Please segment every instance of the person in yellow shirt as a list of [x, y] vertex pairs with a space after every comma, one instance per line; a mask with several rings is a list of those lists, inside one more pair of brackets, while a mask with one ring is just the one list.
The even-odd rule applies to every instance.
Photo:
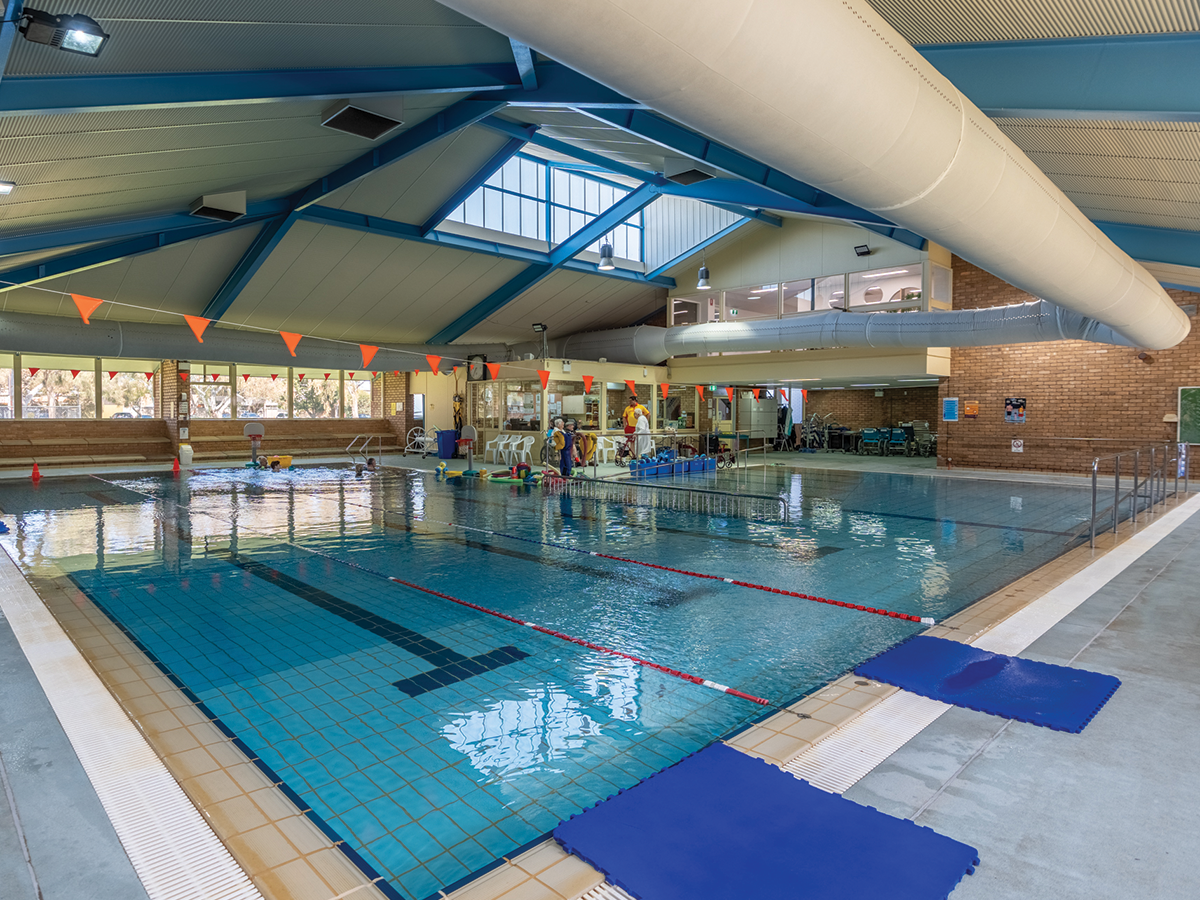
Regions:
[[649, 420], [649, 410], [640, 404], [636, 395], [631, 395], [629, 399], [628, 404], [622, 414], [622, 418], [624, 426], [624, 433], [628, 435], [635, 432], [639, 415], [645, 415]]

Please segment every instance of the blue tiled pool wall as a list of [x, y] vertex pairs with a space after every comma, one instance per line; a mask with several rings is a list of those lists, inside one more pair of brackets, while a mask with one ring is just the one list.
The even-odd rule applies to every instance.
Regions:
[[[129, 485], [168, 499], [154, 507], [157, 550], [133, 552], [136, 542], [105, 529], [105, 553], [64, 561], [120, 624], [139, 636], [216, 715], [407, 895], [423, 897], [537, 838], [563, 818], [743, 725], [761, 711], [741, 702], [390, 584], [338, 560], [371, 568], [779, 700], [810, 690], [913, 632], [896, 622], [744, 590], [565, 554], [561, 551], [422, 524], [417, 517], [461, 522], [709, 571], [847, 599], [839, 590], [872, 590], [872, 605], [956, 608], [982, 596], [1060, 552], [1071, 512], [1056, 515], [1035, 501], [1018, 510], [1009, 495], [972, 496], [905, 490], [902, 501], [873, 504], [860, 485], [833, 484], [819, 497], [811, 478], [800, 487], [807, 520], [790, 529], [577, 502], [565, 504], [488, 485], [448, 488], [421, 478], [378, 478], [364, 485], [327, 472], [300, 492], [242, 478], [138, 479]], [[430, 670], [427, 659], [231, 564], [230, 551], [470, 658], [514, 645], [530, 656], [412, 698], [393, 686]], [[95, 542], [96, 521], [128, 514], [107, 492], [93, 510], [25, 516], [29, 529], [46, 531], [76, 516], [74, 532]], [[857, 577], [866, 557], [882, 561], [890, 534], [893, 579], [882, 585]], [[274, 530], [323, 557], [245, 531]], [[174, 542], [176, 573], [164, 570]]]

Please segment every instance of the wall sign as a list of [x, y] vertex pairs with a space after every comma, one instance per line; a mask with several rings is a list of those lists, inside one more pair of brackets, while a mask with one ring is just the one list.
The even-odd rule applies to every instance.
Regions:
[[1025, 398], [1007, 398], [1005, 402], [1005, 423], [1024, 424], [1026, 420], [1026, 402]]
[[956, 396], [955, 398], [943, 398], [942, 403], [942, 421], [947, 422], [955, 422], [959, 421], [959, 400]]
[[973, 419], [978, 417], [979, 407], [978, 401], [965, 401], [962, 406], [963, 406], [962, 412], [963, 418]]
[[1012, 452], [1017, 453], [1023, 453], [1024, 448], [1023, 445], [1023, 440], [1017, 439], [1011, 440], [1011, 446]]

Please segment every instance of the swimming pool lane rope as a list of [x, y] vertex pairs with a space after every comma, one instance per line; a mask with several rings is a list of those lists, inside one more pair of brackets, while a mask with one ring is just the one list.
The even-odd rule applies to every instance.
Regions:
[[[361, 564], [292, 542], [265, 531], [242, 525], [245, 530], [258, 531], [278, 542], [310, 554], [336, 562], [403, 586], [486, 614], [595, 651], [618, 657], [709, 689], [715, 690], [765, 707], [784, 709], [771, 701], [707, 679], [580, 638], [565, 634], [424, 586], [382, 573]], [[96, 479], [116, 487], [121, 487], [155, 501], [164, 501], [169, 499], [117, 484], [92, 474]], [[198, 512], [232, 527], [232, 522], [210, 511], [200, 510]], [[187, 508], [193, 512], [190, 505], [172, 501]]]
[[[882, 616], [894, 619], [919, 623], [932, 626], [937, 624], [935, 619], [852, 603], [725, 577], [692, 571], [584, 549], [552, 541], [545, 541], [457, 523], [442, 521], [405, 512], [399, 514], [415, 520], [526, 543], [559, 549], [571, 552], [674, 573], [696, 578], [719, 581], [736, 586]], [[398, 512], [347, 500], [347, 504], [387, 514]]]

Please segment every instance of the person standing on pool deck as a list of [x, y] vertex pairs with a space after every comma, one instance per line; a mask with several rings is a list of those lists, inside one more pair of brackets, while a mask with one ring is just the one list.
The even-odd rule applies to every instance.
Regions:
[[560, 471], [563, 476], [569, 477], [572, 472], [572, 461], [574, 452], [575, 434], [575, 422], [567, 422], [562, 433], [565, 442], [559, 452]]
[[628, 404], [622, 415], [624, 426], [624, 433], [629, 436], [635, 432], [639, 415], [643, 415], [649, 418], [649, 410], [640, 404], [636, 394], [632, 394], [629, 399]]

